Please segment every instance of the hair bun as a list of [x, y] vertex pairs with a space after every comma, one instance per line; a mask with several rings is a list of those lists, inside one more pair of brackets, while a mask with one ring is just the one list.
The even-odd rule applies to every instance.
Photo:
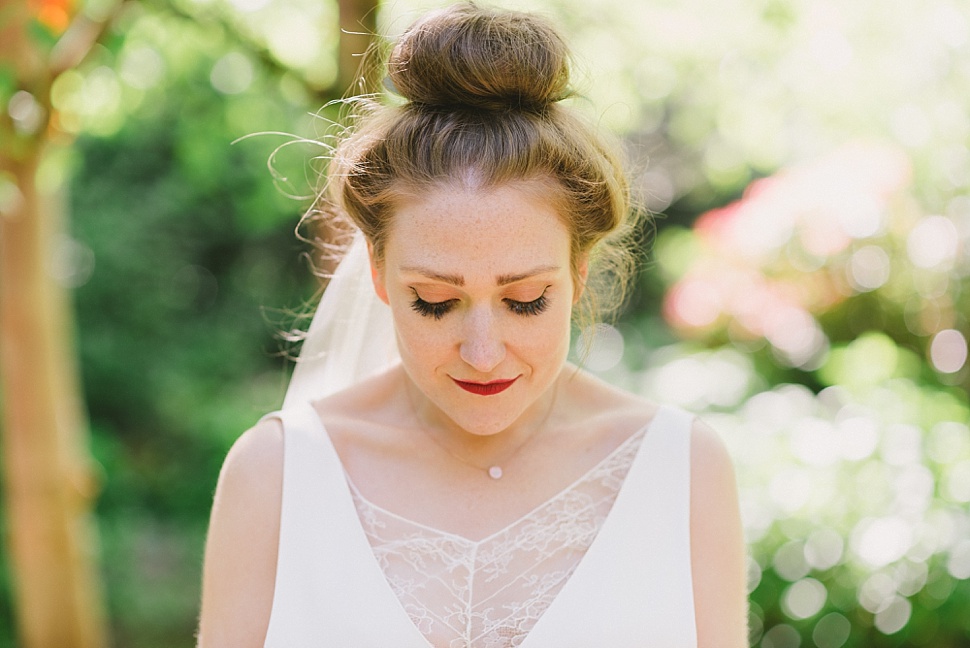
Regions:
[[405, 32], [391, 52], [388, 62], [389, 79], [395, 91], [413, 103], [434, 106], [466, 107], [485, 110], [525, 109], [539, 110], [567, 96], [569, 79], [568, 50], [558, 33], [540, 17], [521, 12], [491, 11], [467, 2], [431, 14], [413, 25]]

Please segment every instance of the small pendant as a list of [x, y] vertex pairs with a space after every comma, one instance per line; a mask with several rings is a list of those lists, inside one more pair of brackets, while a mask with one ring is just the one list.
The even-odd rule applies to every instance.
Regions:
[[501, 467], [497, 465], [494, 465], [489, 468], [487, 472], [490, 477], [495, 480], [500, 479], [503, 475], [503, 471]]

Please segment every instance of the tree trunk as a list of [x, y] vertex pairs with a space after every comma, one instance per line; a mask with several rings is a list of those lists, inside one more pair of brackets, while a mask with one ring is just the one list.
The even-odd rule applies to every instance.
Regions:
[[19, 643], [23, 648], [102, 648], [107, 644], [94, 523], [90, 511], [97, 489], [96, 471], [86, 450], [87, 436], [73, 343], [71, 311], [67, 292], [52, 276], [58, 245], [63, 239], [64, 212], [58, 188], [39, 185], [37, 176], [52, 134], [49, 128], [49, 89], [55, 75], [48, 56], [29, 37], [33, 4], [5, 1], [0, 2], [0, 71], [11, 72], [17, 83], [19, 107], [0, 103], [0, 393], [4, 401], [0, 448], [2, 452], [8, 549]]
[[76, 648], [100, 648], [106, 644], [99, 577], [97, 571], [97, 543], [90, 509], [98, 487], [85, 447], [86, 435], [72, 341], [67, 295], [49, 273], [61, 231], [49, 205], [44, 205], [35, 185], [38, 155], [12, 170], [21, 194], [20, 207], [0, 220], [0, 364], [2, 368], [3, 420], [3, 452], [9, 550], [21, 647], [30, 648], [57, 646]]

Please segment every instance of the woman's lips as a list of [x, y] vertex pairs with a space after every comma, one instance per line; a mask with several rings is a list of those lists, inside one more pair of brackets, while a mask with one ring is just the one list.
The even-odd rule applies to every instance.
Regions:
[[483, 383], [464, 381], [453, 378], [454, 382], [464, 390], [477, 395], [494, 395], [500, 393], [510, 387], [519, 377], [509, 380], [499, 380]]

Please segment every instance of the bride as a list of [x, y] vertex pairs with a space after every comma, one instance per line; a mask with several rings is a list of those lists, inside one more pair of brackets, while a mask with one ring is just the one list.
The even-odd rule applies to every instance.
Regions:
[[[715, 433], [683, 411], [650, 403], [606, 384], [566, 361], [573, 321], [593, 322], [609, 297], [594, 289], [623, 287], [631, 252], [621, 244], [629, 210], [627, 184], [614, 152], [603, 136], [563, 105], [568, 91], [568, 52], [557, 32], [536, 16], [464, 3], [427, 15], [406, 31], [388, 56], [388, 84], [405, 101], [366, 107], [334, 153], [328, 174], [327, 203], [360, 231], [319, 306], [283, 408], [242, 435], [226, 458], [215, 497], [206, 549], [199, 640], [200, 647], [443, 648], [746, 647], [743, 543], [730, 458]], [[596, 281], [603, 265], [611, 265], [610, 282]]]

